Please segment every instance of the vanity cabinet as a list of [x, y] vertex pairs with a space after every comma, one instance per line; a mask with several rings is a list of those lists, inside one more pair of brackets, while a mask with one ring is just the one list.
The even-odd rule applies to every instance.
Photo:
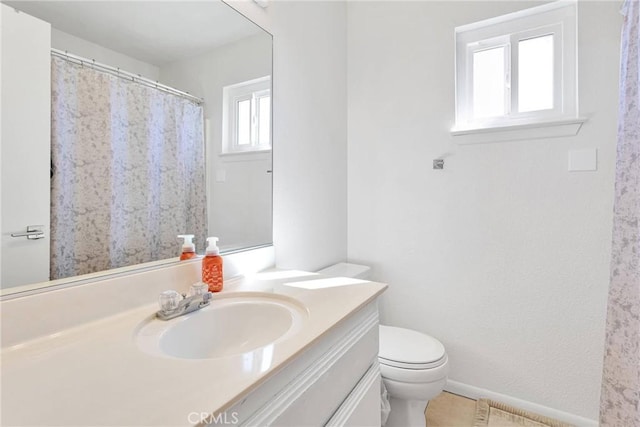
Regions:
[[378, 350], [378, 312], [376, 301], [370, 303], [341, 322], [287, 363], [274, 375], [228, 409], [217, 414], [211, 420], [213, 425], [223, 425], [232, 419], [242, 426], [317, 426], [321, 425], [338, 426], [380, 426], [380, 375], [377, 358]]
[[[135, 280], [149, 290], [158, 280], [173, 280], [176, 272], [168, 274], [166, 270], [155, 270], [138, 274], [2, 302], [3, 320], [10, 316], [12, 325], [25, 326], [7, 340], [3, 333], [2, 364], [2, 423], [9, 425], [83, 425], [90, 419], [95, 426], [192, 426], [196, 425], [291, 426], [380, 426], [380, 375], [378, 361], [379, 324], [376, 298], [387, 288], [384, 284], [372, 282], [328, 286], [325, 279], [308, 276], [306, 281], [292, 282], [290, 277], [301, 273], [276, 272], [286, 278], [271, 279], [271, 271], [265, 277], [229, 279], [218, 299], [230, 301], [243, 309], [260, 309], [259, 321], [229, 331], [241, 343], [250, 336], [248, 329], [265, 335], [266, 343], [252, 351], [244, 351], [222, 357], [201, 358], [148, 353], [142, 346], [145, 328], [154, 320], [156, 304], [142, 306], [101, 319], [77, 321], [78, 327], [61, 327], [59, 318], [64, 321], [65, 301], [83, 301], [87, 306], [101, 296], [121, 294], [118, 279], [129, 285]], [[268, 338], [284, 321], [265, 308], [272, 304], [293, 305], [300, 314], [281, 338]], [[33, 329], [33, 322], [19, 322], [21, 313], [33, 313], [47, 306], [47, 318], [58, 320]], [[186, 334], [183, 329], [165, 329], [183, 335], [177, 346], [197, 345], [198, 340], [212, 338], [195, 326], [191, 331], [204, 333]], [[212, 322], [205, 312], [197, 312], [173, 322], [176, 326], [191, 319]], [[232, 306], [220, 301], [209, 312]], [[233, 326], [233, 322], [220, 323], [219, 332]], [[221, 349], [229, 343], [223, 335], [218, 335]], [[171, 269], [189, 269], [189, 262]], [[33, 406], [34, 401], [47, 403]]]

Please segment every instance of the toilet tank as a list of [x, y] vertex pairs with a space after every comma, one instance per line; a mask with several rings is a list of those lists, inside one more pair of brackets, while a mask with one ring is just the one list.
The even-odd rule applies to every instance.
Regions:
[[318, 271], [318, 273], [324, 275], [334, 277], [344, 277], [360, 279], [365, 280], [369, 280], [371, 273], [371, 267], [357, 264], [345, 263], [344, 262], [335, 264]]

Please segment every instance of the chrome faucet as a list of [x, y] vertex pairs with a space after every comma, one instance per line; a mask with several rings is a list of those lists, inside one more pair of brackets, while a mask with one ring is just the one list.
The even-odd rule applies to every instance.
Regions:
[[161, 320], [168, 320], [193, 312], [209, 305], [212, 299], [213, 294], [209, 292], [206, 292], [189, 296], [179, 294], [178, 292], [169, 290], [171, 291], [164, 291], [160, 296], [160, 309], [156, 314], [157, 318]]

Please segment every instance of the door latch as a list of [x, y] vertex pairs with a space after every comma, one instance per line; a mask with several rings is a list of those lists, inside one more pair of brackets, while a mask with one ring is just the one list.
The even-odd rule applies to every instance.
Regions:
[[43, 229], [45, 227], [42, 225], [31, 225], [27, 227], [27, 232], [11, 233], [11, 237], [25, 237], [30, 240], [35, 240], [42, 239], [45, 237]]

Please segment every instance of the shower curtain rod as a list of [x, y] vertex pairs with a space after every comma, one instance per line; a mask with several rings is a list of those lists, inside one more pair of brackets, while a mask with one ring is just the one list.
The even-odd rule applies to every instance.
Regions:
[[52, 48], [51, 51], [52, 56], [56, 56], [66, 60], [83, 66], [87, 66], [117, 77], [141, 84], [145, 86], [157, 89], [161, 91], [185, 98], [200, 105], [204, 104], [204, 100], [190, 94], [141, 76], [141, 75], [124, 71], [119, 68], [100, 63], [93, 60], [74, 55], [64, 51]]

